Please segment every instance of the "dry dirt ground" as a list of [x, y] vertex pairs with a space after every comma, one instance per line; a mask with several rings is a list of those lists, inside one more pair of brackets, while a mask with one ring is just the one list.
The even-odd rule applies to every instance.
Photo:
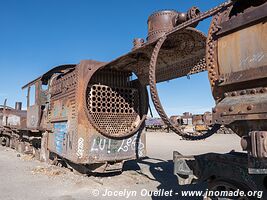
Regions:
[[[127, 199], [126, 191], [131, 195], [128, 199], [166, 199], [155, 195], [151, 197], [145, 191], [159, 191], [159, 189], [169, 191], [172, 189], [178, 189], [186, 188], [177, 185], [177, 178], [173, 175], [172, 152], [175, 150], [185, 155], [200, 154], [210, 152], [226, 153], [232, 150], [241, 151], [239, 137], [235, 135], [215, 135], [203, 141], [185, 141], [173, 133], [158, 133], [147, 132], [147, 158], [141, 161], [129, 161], [125, 163], [125, 168], [122, 174], [120, 174], [104, 177], [86, 177], [75, 174], [66, 169], [48, 165], [35, 160], [28, 156], [20, 155], [15, 150], [0, 147], [0, 200], [81, 200], [108, 199]], [[114, 191], [122, 191], [125, 197], [117, 197]], [[107, 190], [113, 192], [112, 196], [104, 196]], [[168, 199], [183, 199], [177, 196]], [[189, 186], [193, 191], [195, 187], [202, 187], [200, 186]]]

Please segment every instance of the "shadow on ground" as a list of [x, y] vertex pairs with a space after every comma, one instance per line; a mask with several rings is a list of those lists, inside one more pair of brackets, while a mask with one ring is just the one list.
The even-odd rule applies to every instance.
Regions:
[[158, 191], [173, 191], [173, 195], [169, 197], [163, 196], [159, 196], [153, 195], [152, 198], [154, 200], [177, 199], [181, 199], [185, 200], [190, 199], [198, 200], [199, 199], [203, 200], [203, 197], [182, 197], [181, 192], [182, 191], [205, 191], [206, 189], [206, 185], [202, 184], [195, 184], [182, 186], [178, 184], [177, 176], [173, 174], [173, 167], [174, 169], [173, 161], [171, 160], [166, 160], [168, 161], [163, 160], [146, 157], [146, 158], [136, 161], [128, 161], [126, 162], [124, 167], [124, 171], [133, 170], [137, 171], [139, 173], [144, 176], [153, 181], [157, 181], [160, 185], [157, 187]]

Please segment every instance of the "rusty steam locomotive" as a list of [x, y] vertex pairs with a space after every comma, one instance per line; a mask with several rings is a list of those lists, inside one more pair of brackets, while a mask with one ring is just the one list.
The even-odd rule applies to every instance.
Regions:
[[[138, 79], [133, 79], [133, 74], [131, 70], [112, 69], [105, 66], [109, 64], [90, 60], [86, 61], [82, 61], [77, 65], [63, 65], [54, 68], [40, 77], [24, 86], [23, 89], [28, 89], [26, 123], [10, 124], [3, 124], [1, 133], [2, 137], [2, 144], [13, 147], [23, 152], [32, 152], [43, 160], [48, 160], [52, 153], [56, 155], [53, 159], [67, 160], [68, 165], [74, 168], [78, 165], [79, 171], [86, 172], [86, 169], [95, 172], [105, 172], [119, 170], [122, 168], [122, 161], [145, 155], [144, 137], [140, 131], [146, 118], [147, 108], [147, 92], [144, 84]], [[10, 119], [7, 115], [7, 110], [4, 106], [3, 117]], [[21, 117], [17, 109], [12, 109], [14, 115]], [[33, 90], [35, 99], [30, 99], [32, 90]]]
[[[91, 60], [82, 61], [76, 65], [64, 65], [56, 67], [25, 86], [30, 94], [30, 88], [35, 87], [35, 103], [31, 104], [28, 94], [27, 119], [26, 125], [21, 123], [19, 127], [6, 124], [1, 126], [2, 144], [20, 146], [18, 149], [41, 153], [41, 158], [48, 159], [48, 153], [56, 155], [55, 157], [67, 160], [71, 166], [79, 165], [92, 171], [102, 171], [119, 168], [123, 160], [145, 155], [145, 136], [141, 134], [148, 109], [148, 97], [146, 86], [150, 85], [150, 94], [155, 107], [163, 121], [172, 131], [185, 138], [193, 140], [203, 139], [215, 133], [222, 125], [233, 130], [236, 134], [240, 136], [243, 149], [249, 153], [212, 154], [186, 157], [174, 152], [175, 173], [179, 178], [179, 183], [184, 184], [196, 181], [208, 181], [211, 188], [240, 188], [244, 190], [258, 190], [267, 191], [267, 114], [266, 102], [267, 58], [267, 30], [266, 26], [267, 12], [267, 5], [266, 0], [231, 0], [203, 13], [196, 7], [192, 7], [187, 13], [178, 12], [174, 10], [165, 10], [153, 13], [148, 20], [148, 36], [146, 41], [140, 38], [134, 39], [134, 45], [132, 51], [108, 63], [104, 63]], [[179, 126], [173, 124], [166, 114], [160, 102], [156, 84], [165, 81], [197, 73], [208, 71], [212, 92], [216, 105], [212, 112], [211, 129], [197, 134], [187, 132]], [[209, 31], [207, 36], [195, 28], [199, 22], [213, 16]], [[4, 116], [8, 109], [4, 105], [3, 110]]]

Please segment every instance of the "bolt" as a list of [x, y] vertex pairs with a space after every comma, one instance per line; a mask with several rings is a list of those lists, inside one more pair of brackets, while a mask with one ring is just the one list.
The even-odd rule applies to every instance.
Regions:
[[232, 105], [229, 109], [230, 113], [231, 112], [235, 109], [234, 108]]
[[267, 89], [263, 88], [261, 90], [260, 88], [260, 93], [263, 93], [267, 91], [265, 90]]
[[256, 94], [257, 90], [256, 92], [256, 89], [252, 89], [251, 92], [251, 94]]
[[215, 113], [217, 112], [217, 108], [213, 108], [212, 110], [214, 114]]
[[221, 113], [221, 116], [223, 116], [227, 114], [228, 113], [225, 112]]
[[222, 76], [219, 80], [219, 84], [220, 83], [224, 82], [224, 78]]
[[228, 93], [224, 93], [224, 97], [228, 97], [230, 95]]
[[236, 96], [237, 94], [237, 92], [233, 92], [232, 95], [232, 96]]
[[252, 110], [253, 106], [252, 105], [248, 105], [250, 106], [247, 106], [247, 110]]
[[245, 95], [246, 94], [246, 90], [244, 90], [240, 92], [241, 95]]

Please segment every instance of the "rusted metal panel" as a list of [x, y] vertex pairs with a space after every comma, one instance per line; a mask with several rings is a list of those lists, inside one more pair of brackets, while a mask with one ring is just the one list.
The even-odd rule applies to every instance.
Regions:
[[[267, 97], [266, 93], [258, 93], [258, 94], [255, 99], [255, 95], [251, 94], [242, 95], [236, 96], [230, 96], [223, 99], [216, 107], [213, 111], [213, 116], [216, 121], [217, 119], [217, 123], [229, 124], [235, 121], [250, 120], [255, 119], [253, 120], [267, 119], [267, 118], [262, 116], [261, 114], [266, 115], [267, 103]], [[242, 134], [246, 134], [248, 133], [244, 133]]]
[[243, 137], [241, 141], [241, 145], [243, 149], [243, 150], [252, 152], [251, 153], [251, 156], [255, 158], [266, 158], [267, 156], [267, 142], [266, 144], [267, 138], [267, 132], [265, 131], [251, 131], [248, 136]]
[[[244, 130], [262, 130], [265, 128], [264, 123], [267, 111], [265, 99], [265, 92], [267, 84], [266, 80], [267, 52], [267, 43], [266, 38], [267, 34], [266, 17], [266, 13], [260, 11], [267, 6], [266, 2], [256, 2], [253, 6], [248, 3], [243, 2], [239, 4], [235, 4], [230, 8], [214, 17], [209, 33], [208, 40], [207, 57], [210, 82], [213, 89], [213, 95], [217, 102], [215, 109], [213, 109], [213, 122], [233, 126], [238, 135], [245, 135], [249, 133]], [[243, 20], [248, 18], [248, 22]], [[242, 6], [242, 14], [240, 10]], [[235, 20], [236, 24], [232, 24]]]
[[262, 12], [262, 9], [266, 9], [267, 3], [263, 1], [257, 1], [253, 2], [239, 2], [215, 16], [213, 19], [209, 32], [206, 58], [207, 58], [210, 83], [212, 87], [214, 97], [217, 103], [213, 111], [213, 123], [217, 123], [231, 126], [238, 135], [247, 135], [249, 130], [265, 130], [266, 116], [267, 111], [265, 97], [267, 82], [266, 78], [267, 54], [267, 39], [266, 12]]
[[[129, 138], [118, 140], [111, 139], [98, 134], [94, 135], [92, 135], [89, 141], [90, 141], [89, 147], [89, 161], [90, 163], [99, 162], [112, 161], [110, 160], [118, 161], [138, 158], [143, 157], [146, 155], [145, 137], [145, 134], [138, 133], [133, 136]], [[78, 149], [77, 154], [81, 155], [79, 154], [82, 152], [81, 143], [79, 143], [80, 145]]]
[[260, 23], [253, 26], [251, 26], [223, 37], [218, 40], [218, 60], [219, 66], [219, 70], [221, 74], [227, 74], [259, 67], [267, 66], [267, 23]]
[[40, 110], [40, 106], [38, 105], [33, 105], [29, 107], [28, 106], [27, 113], [27, 128], [32, 129], [37, 129], [41, 127], [39, 127], [40, 123], [40, 114], [41, 116]]
[[[15, 109], [7, 106], [0, 106], [0, 126], [6, 126], [16, 128], [25, 129], [26, 127], [26, 125], [27, 111], [23, 110], [20, 109], [20, 107], [16, 107], [19, 109]], [[21, 106], [21, 103], [19, 102], [16, 102], [16, 106], [19, 103]]]
[[[156, 72], [157, 76], [157, 82], [160, 82], [184, 76], [201, 72], [206, 70], [205, 55], [206, 36], [201, 32], [196, 29], [190, 27], [178, 32], [167, 34], [168, 36], [164, 45], [160, 52], [159, 57], [157, 64], [157, 68]], [[135, 49], [131, 52], [118, 58], [111, 62], [105, 65], [109, 68], [116, 69], [134, 71], [142, 81], [146, 84], [148, 84], [149, 76], [149, 64], [155, 44], [156, 41], [144, 43], [140, 48]]]
[[[267, 4], [263, 4], [258, 6], [256, 5], [260, 3], [256, 1], [255, 0], [255, 5], [248, 8], [245, 13], [240, 14], [228, 20], [221, 23], [221, 28], [219, 32], [218, 31], [217, 36], [221, 36], [230, 33], [228, 32], [233, 32], [238, 30], [243, 29], [247, 26], [251, 26], [251, 24], [254, 24], [258, 22], [259, 21], [265, 20], [265, 22], [267, 18], [266, 17], [267, 8]], [[233, 8], [231, 15], [236, 15], [239, 8], [238, 7], [235, 11]]]
[[[263, 79], [266, 77], [267, 71], [267, 66], [261, 66], [263, 67], [251, 68], [247, 70], [244, 70], [236, 72], [228, 73], [220, 75], [220, 76], [223, 81], [217, 85], [221, 86], [224, 86], [239, 83], [243, 83], [257, 79], [258, 80]], [[253, 75], [253, 76], [250, 75], [254, 74]]]

